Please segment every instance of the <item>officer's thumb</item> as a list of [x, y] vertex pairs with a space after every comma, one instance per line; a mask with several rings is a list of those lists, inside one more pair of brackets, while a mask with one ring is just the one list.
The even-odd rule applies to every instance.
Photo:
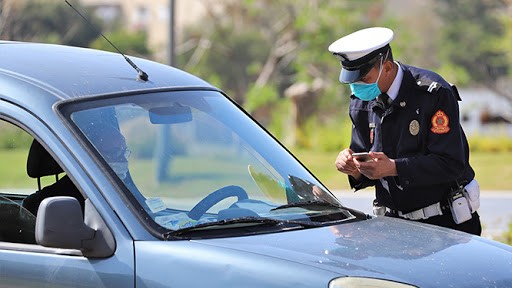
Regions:
[[378, 160], [385, 158], [387, 156], [382, 152], [375, 152], [373, 151], [369, 152], [369, 154], [370, 157], [375, 159]]

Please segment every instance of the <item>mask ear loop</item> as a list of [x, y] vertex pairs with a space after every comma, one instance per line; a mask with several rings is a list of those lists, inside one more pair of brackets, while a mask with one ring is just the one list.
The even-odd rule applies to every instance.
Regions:
[[378, 83], [379, 80], [381, 75], [384, 61], [385, 58], [386, 60], [389, 54], [389, 49], [388, 49], [385, 56], [383, 54], [382, 57], [380, 59], [380, 63], [379, 74], [377, 79], [375, 83]]
[[382, 72], [383, 64], [383, 57], [381, 57], [380, 62], [379, 74], [377, 80], [376, 79], [375, 83], [378, 83], [379, 80]]

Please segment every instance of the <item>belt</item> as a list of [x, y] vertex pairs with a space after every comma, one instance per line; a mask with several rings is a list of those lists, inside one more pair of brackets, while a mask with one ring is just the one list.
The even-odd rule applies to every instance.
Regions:
[[412, 220], [415, 220], [426, 219], [434, 216], [443, 215], [442, 207], [440, 202], [428, 206], [408, 213], [403, 213], [400, 211], [396, 211], [396, 214], [400, 217]]
[[[393, 215], [403, 218], [413, 220], [418, 220], [427, 219], [434, 216], [438, 216], [447, 214], [448, 215], [452, 214], [449, 203], [448, 204], [449, 199], [444, 199], [443, 201], [435, 203], [426, 207], [408, 213], [404, 213], [400, 211], [391, 209], [383, 206], [380, 206], [377, 200], [374, 200], [373, 207], [374, 205], [374, 214], [378, 216], [383, 215], [387, 212], [386, 211]], [[474, 179], [471, 181], [476, 183], [474, 185], [479, 185]], [[469, 196], [464, 195], [469, 201], [472, 200], [467, 197]], [[478, 202], [477, 207], [479, 206], [478, 198], [475, 202]], [[478, 186], [477, 186], [476, 190], [479, 190]], [[472, 209], [471, 212], [475, 212]], [[466, 186], [467, 181], [464, 185]]]
[[434, 204], [428, 206], [408, 213], [404, 213], [400, 211], [387, 208], [389, 212], [399, 217], [411, 220], [416, 220], [427, 219], [434, 216], [437, 216], [451, 213], [448, 203], [444, 203], [444, 202], [438, 202]]

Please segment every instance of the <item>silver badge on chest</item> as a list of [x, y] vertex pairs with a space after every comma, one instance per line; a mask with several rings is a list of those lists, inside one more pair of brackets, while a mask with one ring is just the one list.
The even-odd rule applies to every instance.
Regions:
[[409, 125], [409, 131], [411, 135], [415, 136], [419, 133], [420, 127], [420, 125], [418, 121], [416, 120], [412, 120]]

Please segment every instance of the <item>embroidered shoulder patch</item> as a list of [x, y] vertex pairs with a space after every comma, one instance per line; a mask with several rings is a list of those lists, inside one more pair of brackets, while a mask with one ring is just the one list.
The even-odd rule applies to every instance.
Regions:
[[449, 119], [447, 115], [441, 110], [438, 110], [434, 115], [431, 120], [432, 126], [430, 130], [434, 133], [437, 134], [444, 134], [449, 132], [450, 130], [449, 123]]

